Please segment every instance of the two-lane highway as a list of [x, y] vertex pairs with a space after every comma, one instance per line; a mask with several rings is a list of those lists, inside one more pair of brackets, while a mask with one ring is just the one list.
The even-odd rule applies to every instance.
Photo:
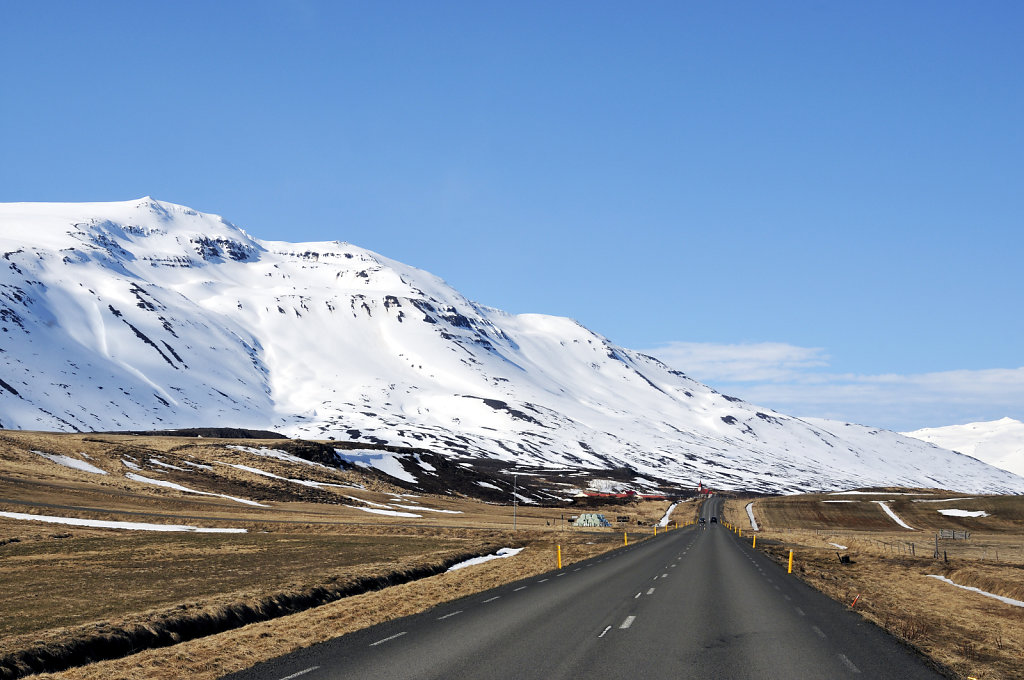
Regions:
[[[871, 678], [918, 679], [941, 677], [885, 633], [800, 582], [717, 523], [703, 530], [695, 527], [667, 532], [657, 538], [581, 563], [437, 607], [427, 612], [365, 629], [230, 676], [231, 680], [318, 680], [352, 678], [429, 679], [632, 677], [639, 673], [646, 678]], [[720, 499], [705, 502], [704, 515], [719, 514]]]

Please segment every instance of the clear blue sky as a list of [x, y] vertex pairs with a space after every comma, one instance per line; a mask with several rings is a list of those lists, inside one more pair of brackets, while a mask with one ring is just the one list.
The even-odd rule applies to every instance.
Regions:
[[[438, 274], [472, 299], [507, 310], [568, 315], [624, 346], [656, 352], [718, 388], [800, 415], [824, 415], [902, 429], [1024, 414], [1024, 2], [643, 2], [332, 2], [313, 0], [224, 2], [0, 2], [0, 201], [122, 201], [147, 195], [223, 215], [261, 239], [345, 240]], [[952, 406], [980, 378], [989, 391]]]

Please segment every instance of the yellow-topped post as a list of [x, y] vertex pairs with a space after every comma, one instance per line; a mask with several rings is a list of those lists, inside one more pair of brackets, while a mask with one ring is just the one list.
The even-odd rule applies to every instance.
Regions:
[[787, 573], [792, 573], [793, 557], [793, 552], [791, 549], [789, 552], [789, 556], [788, 569]]

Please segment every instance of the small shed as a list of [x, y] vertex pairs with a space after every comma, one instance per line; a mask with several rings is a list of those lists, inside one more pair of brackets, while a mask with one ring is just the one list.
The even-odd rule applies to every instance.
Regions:
[[573, 526], [582, 527], [612, 527], [611, 523], [607, 520], [603, 514], [597, 513], [582, 513], [573, 524]]

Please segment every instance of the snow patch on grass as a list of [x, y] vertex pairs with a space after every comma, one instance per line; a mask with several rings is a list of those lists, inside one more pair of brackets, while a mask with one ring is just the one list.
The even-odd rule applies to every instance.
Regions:
[[182, 492], [208, 496], [220, 497], [240, 503], [253, 506], [262, 507], [269, 507], [269, 506], [250, 500], [227, 495], [201, 491], [193, 489], [171, 482], [149, 478], [132, 473], [128, 473], [124, 476], [131, 480], [177, 490]]
[[448, 569], [449, 572], [458, 570], [470, 566], [497, 559], [512, 557], [520, 553], [525, 548], [502, 548], [493, 554], [470, 559], [456, 564]]
[[1024, 607], [1024, 601], [1017, 600], [984, 591], [979, 588], [957, 584], [949, 578], [939, 575], [929, 575], [927, 577], [937, 579], [959, 588], [977, 593], [1017, 607]]
[[57, 464], [65, 467], [94, 474], [108, 475], [108, 472], [84, 461], [64, 455], [47, 453], [40, 451], [33, 450], [32, 452]]
[[890, 516], [896, 523], [903, 527], [911, 530], [915, 530], [914, 528], [904, 522], [900, 517], [896, 515], [888, 505], [886, 501], [871, 501], [878, 504], [886, 514]]
[[989, 513], [981, 510], [975, 511], [971, 511], [959, 509], [939, 509], [937, 512], [945, 516], [964, 517], [988, 517]]
[[344, 507], [347, 507], [363, 511], [369, 513], [396, 517], [421, 518], [421, 515], [411, 513], [379, 508], [373, 508], [347, 505]]
[[0, 517], [21, 520], [26, 520], [85, 527], [166, 532], [226, 533], [246, 533], [247, 529], [235, 528], [212, 528], [196, 527], [185, 525], [170, 525], [115, 521], [105, 521], [66, 517], [51, 516], [9, 512], [0, 512]]
[[371, 450], [343, 450], [335, 449], [338, 458], [352, 464], [366, 468], [374, 468], [394, 478], [414, 484], [419, 482], [416, 478], [405, 470], [396, 454], [387, 451]]
[[755, 519], [752, 508], [753, 502], [749, 502], [745, 507], [749, 520], [752, 530], [757, 531], [760, 529]]
[[659, 527], [666, 527], [669, 521], [670, 516], [679, 503], [675, 502], [669, 506], [664, 515], [659, 521], [658, 524]]

